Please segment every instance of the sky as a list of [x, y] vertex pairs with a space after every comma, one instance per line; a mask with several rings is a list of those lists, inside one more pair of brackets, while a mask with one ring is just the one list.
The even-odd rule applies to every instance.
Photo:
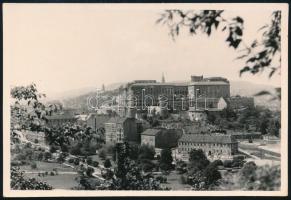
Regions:
[[[113, 83], [144, 79], [154, 79], [160, 81], [163, 72], [167, 81], [189, 81], [191, 75], [222, 76], [232, 80], [248, 81], [261, 84], [280, 86], [280, 75], [276, 74], [269, 80], [267, 73], [254, 75], [245, 74], [239, 78], [239, 71], [244, 65], [244, 61], [234, 59], [241, 54], [229, 47], [225, 41], [226, 37], [225, 33], [219, 30], [215, 32], [209, 37], [205, 35], [190, 36], [188, 32], [183, 32], [174, 42], [168, 34], [168, 28], [155, 23], [164, 9], [144, 6], [102, 6], [94, 4], [14, 4], [6, 5], [3, 12], [4, 38], [4, 76], [10, 76], [10, 85], [25, 85], [32, 82], [36, 83], [39, 89], [51, 97], [56, 94], [71, 90], [89, 87], [100, 88], [102, 84], [108, 85]], [[240, 16], [245, 20], [244, 30], [244, 41], [251, 42], [258, 34], [258, 29], [269, 22], [270, 16], [273, 10], [269, 9], [261, 9], [257, 8], [225, 10], [225, 18]]]

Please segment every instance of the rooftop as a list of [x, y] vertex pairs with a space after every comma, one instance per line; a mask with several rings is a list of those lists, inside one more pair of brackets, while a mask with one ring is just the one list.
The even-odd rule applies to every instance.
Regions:
[[234, 137], [233, 137], [230, 135], [212, 134], [183, 134], [181, 138], [180, 137], [179, 142], [187, 142], [204, 143], [217, 143], [226, 144], [235, 143], [237, 142]]
[[138, 82], [139, 83], [134, 83], [130, 85], [133, 86], [188, 86], [189, 82], [167, 82], [163, 83], [159, 82], [146, 82], [142, 83]]
[[142, 135], [155, 136], [160, 132], [162, 131], [159, 129], [149, 129], [145, 130], [145, 131], [140, 134]]
[[109, 119], [106, 123], [123, 123], [126, 121], [124, 120], [131, 119], [136, 120], [134, 118], [120, 117], [116, 116], [118, 117], [113, 117]]
[[230, 85], [230, 83], [222, 81], [201, 81], [197, 82], [192, 82], [188, 85]]

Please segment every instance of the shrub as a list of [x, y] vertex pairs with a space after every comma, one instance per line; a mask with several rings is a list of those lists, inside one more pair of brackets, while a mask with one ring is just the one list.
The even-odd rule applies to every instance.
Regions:
[[74, 158], [71, 158], [67, 161], [70, 163], [74, 163]]
[[15, 159], [18, 160], [25, 160], [26, 159], [26, 155], [22, 153], [21, 153], [17, 155]]
[[99, 166], [99, 162], [95, 161], [93, 161], [92, 164], [94, 167], [98, 167]]
[[55, 172], [51, 171], [50, 174], [52, 176], [56, 175], [55, 174]]
[[34, 143], [38, 144], [36, 143], [39, 143], [38, 139], [36, 139], [35, 138]]
[[180, 182], [183, 184], [187, 184], [187, 177], [185, 175], [181, 175], [180, 178]]
[[160, 163], [160, 165], [159, 165], [161, 170], [167, 171], [173, 169], [173, 166], [171, 165], [169, 165], [165, 163]]
[[152, 171], [156, 166], [152, 161], [147, 159], [144, 159], [140, 161], [140, 167], [146, 172]]
[[183, 174], [187, 172], [187, 163], [183, 161], [178, 161], [176, 165], [176, 169], [179, 174]]
[[11, 161], [11, 166], [19, 166], [23, 163], [21, 161]]
[[99, 153], [99, 157], [104, 160], [105, 160], [107, 155], [105, 149], [101, 149]]
[[25, 144], [25, 148], [31, 148], [32, 146], [33, 145], [29, 142]]
[[64, 144], [61, 146], [61, 151], [64, 152], [68, 152], [69, 150], [68, 146]]
[[32, 162], [30, 166], [31, 166], [31, 169], [36, 169], [37, 168], [37, 164], [34, 162]]
[[44, 155], [41, 151], [38, 155], [37, 159], [40, 161], [43, 160], [44, 156]]
[[223, 166], [226, 168], [231, 168], [232, 166], [232, 161], [230, 160], [226, 160], [223, 162]]
[[27, 165], [29, 163], [27, 161], [23, 160], [21, 160], [21, 165]]
[[81, 153], [82, 144], [81, 143], [77, 143], [79, 144], [76, 144], [71, 148], [70, 153], [73, 155], [81, 155], [82, 151]]
[[50, 153], [54, 153], [58, 150], [57, 146], [53, 145], [50, 147]]
[[79, 158], [75, 158], [77, 159], [74, 159], [74, 163], [75, 165], [79, 165], [80, 161]]
[[88, 157], [87, 159], [87, 163], [88, 165], [92, 165], [92, 161], [93, 162], [91, 157]]
[[244, 156], [237, 156], [233, 158], [232, 167], [242, 167], [244, 165], [245, 161], [244, 160]]
[[155, 151], [154, 147], [146, 145], [141, 145], [143, 146], [140, 146], [139, 150], [139, 154], [138, 158], [141, 159], [147, 159], [152, 160], [154, 159]]
[[53, 168], [53, 172], [55, 172], [55, 175], [58, 175], [58, 169], [57, 168]]
[[95, 170], [91, 167], [88, 167], [86, 171], [86, 175], [90, 177], [91, 177], [94, 171]]
[[110, 168], [112, 166], [110, 160], [108, 159], [106, 159], [104, 163], [104, 167], [106, 168]]
[[212, 165], [217, 167], [218, 166], [223, 166], [223, 162], [220, 160], [216, 160], [211, 163]]
[[158, 176], [155, 178], [159, 181], [161, 182], [159, 183], [166, 183], [167, 182], [167, 178], [164, 176]]
[[57, 160], [59, 163], [63, 163], [65, 160], [65, 155], [62, 153], [60, 153], [57, 159]]
[[47, 160], [51, 158], [52, 156], [53, 155], [49, 152], [45, 152], [44, 156], [45, 160]]

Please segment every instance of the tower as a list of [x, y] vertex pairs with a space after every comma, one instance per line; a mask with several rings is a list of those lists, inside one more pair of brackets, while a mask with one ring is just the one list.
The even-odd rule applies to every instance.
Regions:
[[165, 83], [165, 80], [164, 73], [162, 73], [162, 77], [161, 82], [164, 83]]

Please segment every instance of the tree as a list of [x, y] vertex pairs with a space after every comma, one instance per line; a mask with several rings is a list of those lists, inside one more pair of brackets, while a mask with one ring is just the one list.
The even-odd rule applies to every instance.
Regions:
[[53, 145], [50, 147], [50, 152], [53, 153], [54, 153], [58, 150], [57, 146]]
[[141, 159], [145, 159], [152, 160], [154, 159], [155, 151], [154, 147], [146, 145], [142, 145], [139, 150], [139, 154], [138, 158]]
[[172, 164], [173, 160], [172, 153], [171, 149], [164, 149], [161, 151], [160, 166], [162, 170], [169, 170], [173, 168]]
[[240, 171], [239, 176], [239, 184], [240, 184], [242, 188], [250, 188], [253, 186], [249, 186], [254, 182], [255, 182], [256, 178], [255, 179], [256, 173], [255, 175], [257, 167], [255, 163], [251, 161], [252, 162], [247, 162]]
[[92, 164], [94, 167], [98, 167], [99, 166], [99, 162], [95, 161], [93, 161]]
[[11, 179], [10, 184], [12, 189], [15, 190], [51, 190], [52, 188], [52, 186], [51, 186], [45, 182], [42, 182], [38, 181], [34, 178], [30, 178], [28, 179], [24, 178], [23, 173], [24, 172], [19, 171], [19, 168], [17, 167], [11, 167]]
[[[239, 59], [244, 59], [245, 65], [240, 71], [240, 75], [246, 72], [250, 72], [252, 74], [256, 74], [268, 70], [269, 72], [269, 77], [272, 77], [275, 72], [280, 72], [281, 66], [281, 11], [276, 10], [272, 14], [270, 23], [263, 26], [258, 30], [261, 31], [261, 35], [260, 39], [254, 39], [248, 46], [243, 39], [243, 33], [244, 20], [238, 16], [228, 19], [224, 16], [225, 10], [192, 10], [188, 11], [178, 10], [166, 10], [157, 21], [157, 23], [166, 24], [169, 28], [169, 35], [174, 39], [179, 35], [182, 28], [187, 28], [191, 35], [195, 35], [199, 33], [210, 36], [214, 29], [215, 30], [228, 31], [226, 42], [229, 46], [239, 50], [244, 53], [236, 58]], [[281, 99], [281, 88], [275, 88], [275, 96], [268, 91], [262, 91], [255, 95], [259, 96], [264, 95], [269, 95], [273, 96], [273, 99]]]
[[69, 150], [68, 145], [64, 144], [61, 146], [61, 151], [64, 152], [69, 152]]
[[58, 162], [61, 163], [65, 162], [65, 157], [67, 157], [63, 154], [65, 153], [60, 153], [57, 159]]
[[178, 161], [176, 165], [176, 170], [177, 170], [179, 174], [183, 174], [187, 172], [187, 163], [183, 161]]
[[268, 128], [268, 132], [272, 135], [277, 136], [275, 137], [279, 137], [280, 128], [281, 126], [279, 120], [275, 119], [274, 119], [270, 120], [270, 122]]
[[192, 174], [198, 171], [205, 169], [208, 165], [210, 163], [203, 151], [201, 149], [195, 150], [197, 149], [192, 149], [189, 155], [189, 162], [188, 166], [190, 174]]
[[32, 162], [31, 165], [31, 169], [36, 169], [37, 168], [37, 164], [34, 162]]
[[110, 160], [111, 159], [106, 159], [104, 163], [104, 167], [106, 168], [110, 168], [112, 166]]
[[92, 167], [88, 167], [86, 171], [86, 175], [89, 177], [91, 177], [94, 172], [94, 169]]
[[129, 147], [129, 155], [130, 159], [136, 160], [137, 159], [138, 159], [139, 154], [139, 150], [140, 146], [136, 144], [132, 143], [133, 144], [127, 144], [129, 145], [128, 149]]
[[260, 131], [262, 135], [266, 135], [268, 133], [267, 130], [269, 121], [266, 119], [264, 119], [261, 123], [260, 127]]
[[11, 107], [11, 117], [12, 121], [11, 130], [23, 128], [28, 129], [34, 131], [41, 131], [45, 128], [45, 124], [46, 116], [50, 115], [59, 109], [52, 109], [56, 107], [55, 103], [47, 106], [41, 102], [41, 98], [46, 97], [46, 95], [38, 92], [36, 85], [33, 83], [26, 86], [17, 86], [12, 88], [10, 92], [10, 96], [14, 99], [14, 103]]
[[256, 179], [255, 183], [253, 187], [253, 191], [254, 190], [273, 191], [280, 190], [281, 182], [281, 173], [280, 166], [276, 165], [277, 166], [271, 166], [267, 165], [265, 166], [260, 166], [256, 171]]
[[217, 181], [222, 178], [220, 173], [217, 169], [217, 166], [218, 162], [213, 162], [208, 165], [204, 171], [205, 181], [205, 187], [209, 188], [210, 187], [213, 185], [217, 185], [218, 183]]
[[44, 155], [41, 151], [38, 155], [38, 159], [37, 157], [38, 161], [42, 161], [44, 156]]
[[147, 172], [151, 172], [156, 166], [155, 162], [154, 164], [152, 160], [144, 159], [141, 160], [139, 160], [139, 167], [141, 167], [143, 171]]
[[104, 158], [105, 160], [107, 155], [105, 149], [101, 149], [99, 153], [99, 157], [104, 160]]
[[87, 164], [89, 165], [93, 164], [91, 163], [93, 162], [91, 157], [88, 157], [86, 160]]
[[167, 188], [162, 188], [160, 185], [159, 181], [158, 181], [153, 177], [149, 175], [145, 175], [141, 173], [141, 169], [138, 166], [135, 161], [129, 158], [129, 154], [128, 143], [118, 143], [116, 147], [117, 149], [117, 168], [115, 172], [115, 176], [113, 176], [112, 183], [111, 185], [110, 183], [109, 189], [114, 190], [164, 190]]
[[80, 159], [79, 158], [75, 158], [74, 160], [74, 164], [77, 165], [79, 165], [80, 161]]
[[44, 158], [47, 162], [48, 159], [51, 159], [52, 155], [50, 152], [45, 152], [44, 154]]

